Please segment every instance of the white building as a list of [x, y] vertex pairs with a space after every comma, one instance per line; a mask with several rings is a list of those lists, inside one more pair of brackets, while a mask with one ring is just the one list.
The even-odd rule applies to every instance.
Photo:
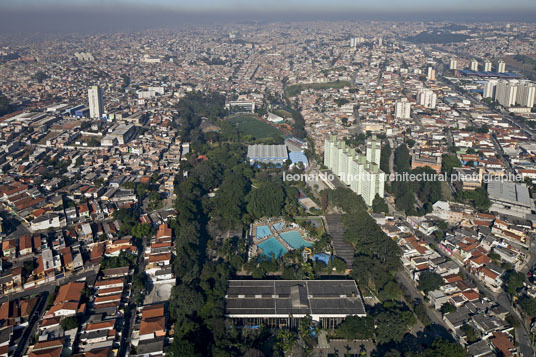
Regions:
[[455, 58], [451, 58], [449, 62], [449, 69], [452, 70], [456, 70], [457, 68], [457, 59]]
[[498, 81], [496, 80], [488, 80], [485, 85], [483, 94], [483, 98], [495, 98], [495, 92]]
[[504, 66], [506, 66], [504, 61], [500, 60], [498, 63], [497, 70], [498, 73], [505, 73], [506, 71], [506, 67]]
[[337, 175], [341, 181], [347, 185], [352, 191], [361, 196], [367, 205], [371, 206], [376, 195], [384, 198], [384, 193], [385, 173], [379, 169], [381, 148], [380, 143], [374, 136], [367, 144], [366, 155], [356, 153], [356, 149], [346, 147], [345, 141], [338, 141], [336, 136], [331, 136], [325, 141], [324, 152], [324, 165]]
[[517, 90], [516, 103], [520, 105], [521, 107], [525, 107], [532, 108], [535, 102], [536, 88], [533, 83], [527, 82], [526, 81], [519, 84]]
[[486, 60], [484, 64], [484, 71], [487, 72], [491, 72], [492, 70], [492, 62], [488, 60]]
[[411, 103], [408, 102], [406, 98], [404, 98], [395, 103], [395, 118], [400, 119], [408, 119], [410, 118], [411, 110]]
[[435, 70], [432, 66], [428, 67], [427, 72], [427, 80], [435, 80], [436, 78], [435, 74]]
[[508, 107], [512, 106], [516, 103], [517, 93], [517, 83], [513, 82], [501, 81], [497, 84], [496, 91], [496, 101], [503, 106]]
[[102, 91], [100, 87], [96, 86], [92, 86], [88, 91], [88, 96], [90, 115], [91, 118], [101, 118], [104, 113], [104, 107], [103, 102]]
[[418, 94], [417, 95], [417, 100], [418, 104], [425, 107], [426, 108], [435, 108], [437, 99], [437, 95], [433, 91], [428, 89], [423, 89], [425, 90], [419, 90]]
[[476, 59], [472, 59], [470, 63], [470, 69], [473, 71], [478, 71], [478, 69], [479, 65], [477, 60]]

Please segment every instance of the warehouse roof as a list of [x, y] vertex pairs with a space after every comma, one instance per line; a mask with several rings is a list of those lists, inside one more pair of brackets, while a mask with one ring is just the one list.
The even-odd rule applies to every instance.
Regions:
[[350, 280], [230, 280], [226, 297], [226, 314], [231, 317], [236, 316], [284, 315], [295, 314], [326, 315], [365, 315], [365, 309], [362, 299], [355, 281]]

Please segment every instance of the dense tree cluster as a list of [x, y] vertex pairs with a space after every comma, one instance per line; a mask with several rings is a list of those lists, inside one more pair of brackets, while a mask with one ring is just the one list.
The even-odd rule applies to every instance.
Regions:
[[[296, 330], [280, 330], [276, 336], [264, 330], [244, 335], [240, 329], [226, 327], [224, 316], [224, 299], [228, 280], [243, 268], [251, 270], [254, 277], [262, 277], [267, 273], [288, 267], [286, 274], [290, 276], [314, 276], [312, 265], [317, 263], [304, 264], [307, 269], [297, 264], [301, 259], [301, 252], [291, 251], [278, 260], [246, 263], [247, 255], [245, 240], [241, 237], [233, 237], [229, 232], [239, 232], [257, 217], [282, 215], [292, 209], [298, 195], [296, 189], [285, 185], [279, 175], [271, 174], [271, 170], [259, 170], [242, 161], [246, 151], [231, 128], [227, 128], [228, 133], [215, 137], [211, 145], [204, 144], [206, 139], [198, 129], [201, 115], [217, 117], [224, 113], [216, 107], [223, 106], [217, 95], [205, 96], [196, 94], [182, 99], [179, 104], [182, 134], [199, 144], [192, 147], [194, 155], [204, 154], [207, 159], [199, 162], [193, 155], [181, 169], [175, 188], [177, 218], [170, 223], [174, 231], [176, 246], [176, 258], [173, 263], [177, 281], [170, 300], [170, 315], [175, 324], [175, 339], [168, 352], [175, 356], [202, 356], [211, 355], [226, 356], [243, 355], [250, 347], [260, 348], [276, 355], [281, 355], [295, 344], [298, 334]], [[307, 336], [303, 330], [300, 336], [304, 342]], [[295, 269], [296, 273], [291, 275], [291, 269]], [[214, 108], [208, 110], [205, 105]], [[224, 127], [223, 121], [218, 121]]]
[[391, 239], [381, 230], [372, 217], [368, 214], [366, 206], [361, 197], [357, 195], [349, 189], [345, 188], [339, 188], [329, 192], [329, 198], [332, 203], [344, 211], [343, 220], [345, 228], [345, 239], [353, 245], [355, 250], [354, 266], [352, 276], [359, 282], [362, 287], [367, 286], [376, 291], [381, 290], [388, 282], [392, 281], [394, 274], [400, 267], [400, 251], [396, 243]]
[[8, 98], [4, 95], [0, 93], [0, 116], [2, 116], [9, 113], [12, 109], [12, 107]]
[[[437, 202], [441, 197], [441, 185], [440, 181], [431, 179], [436, 172], [428, 167], [422, 167], [411, 170], [410, 161], [410, 155], [406, 145], [402, 144], [395, 151], [395, 155], [394, 164], [396, 172], [412, 174], [422, 178], [421, 180], [407, 181], [397, 180], [392, 183], [392, 191], [395, 196], [395, 204], [397, 208], [409, 215], [422, 215], [431, 212], [433, 203]], [[417, 205], [416, 196], [421, 204]]]
[[443, 283], [443, 278], [438, 274], [433, 272], [427, 271], [425, 271], [420, 275], [418, 288], [424, 292], [426, 294], [431, 291], [437, 290]]
[[380, 169], [387, 174], [391, 173], [390, 172], [390, 159], [392, 152], [392, 150], [388, 141], [387, 141], [381, 150], [380, 161]]
[[457, 191], [456, 198], [460, 201], [471, 204], [472, 206], [481, 211], [487, 211], [491, 206], [491, 202], [489, 198], [487, 190], [481, 187], [480, 187], [475, 190], [471, 191]]

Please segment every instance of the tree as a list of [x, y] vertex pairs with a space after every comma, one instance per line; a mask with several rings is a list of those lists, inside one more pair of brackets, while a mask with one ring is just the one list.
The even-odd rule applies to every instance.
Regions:
[[438, 274], [433, 272], [427, 271], [423, 273], [422, 273], [419, 278], [419, 286], [418, 284], [419, 289], [424, 291], [425, 295], [426, 294], [431, 291], [437, 290], [443, 283], [443, 278]]
[[384, 301], [387, 300], [399, 300], [402, 295], [402, 291], [400, 287], [396, 282], [391, 280], [386, 283], [380, 291], [379, 294], [380, 299]]
[[260, 187], [251, 191], [248, 198], [247, 210], [252, 216], [257, 218], [264, 217], [272, 217], [281, 215], [282, 209], [285, 202], [285, 194], [282, 185], [276, 182], [270, 182], [261, 185]]
[[9, 113], [11, 110], [12, 109], [11, 106], [9, 99], [4, 95], [3, 96], [0, 92], [0, 116], [2, 116]]
[[286, 356], [291, 352], [295, 345], [297, 340], [297, 335], [294, 331], [287, 329], [278, 329], [276, 336], [276, 345]]
[[429, 357], [443, 357], [447, 356], [452, 357], [467, 357], [468, 355], [464, 348], [458, 344], [454, 342], [449, 341], [442, 338], [439, 338], [434, 341], [431, 346], [424, 351], [424, 356]]
[[456, 306], [451, 303], [449, 303], [447, 302], [442, 305], [440, 310], [443, 315], [449, 313], [457, 311], [457, 310]]
[[351, 340], [358, 339], [366, 340], [372, 338], [374, 335], [375, 328], [374, 323], [374, 319], [372, 316], [368, 315], [365, 317], [349, 316], [342, 322], [336, 330], [337, 336], [347, 340]]
[[472, 204], [476, 208], [481, 211], [487, 211], [491, 206], [491, 202], [489, 198], [488, 193], [484, 188], [480, 187], [475, 190], [471, 191], [457, 191], [457, 199], [463, 202], [468, 202]]
[[333, 265], [335, 269], [338, 273], [344, 273], [346, 270], [346, 262], [342, 259], [338, 257], [335, 257], [333, 260]]
[[412, 312], [408, 310], [394, 309], [390, 309], [381, 312], [375, 316], [375, 322], [377, 326], [376, 331], [376, 336], [379, 343], [387, 343], [391, 341], [397, 342], [401, 342], [406, 332], [415, 322], [415, 318]]
[[204, 299], [202, 294], [184, 284], [176, 285], [172, 290], [172, 295], [170, 301], [170, 314], [180, 326], [186, 318], [195, 316], [199, 310], [203, 307]]
[[33, 273], [34, 268], [36, 267], [35, 264], [33, 257], [32, 259], [26, 260], [24, 262], [23, 266], [26, 276], [31, 276]]
[[372, 208], [374, 213], [388, 213], [389, 211], [388, 207], [383, 198], [381, 198], [377, 193], [372, 203]]
[[134, 237], [139, 238], [145, 237], [149, 235], [151, 232], [151, 227], [149, 224], [145, 223], [136, 223], [132, 228], [131, 233]]
[[507, 275], [505, 283], [507, 288], [507, 292], [511, 295], [516, 295], [518, 290], [522, 288], [524, 284], [525, 278], [525, 274], [524, 274], [520, 272], [513, 271], [509, 271]]
[[384, 146], [383, 146], [381, 150], [380, 161], [380, 169], [387, 174], [391, 173], [390, 172], [390, 166], [389, 164], [392, 151], [390, 145], [388, 141], [387, 140]]
[[460, 167], [462, 166], [460, 161], [456, 155], [454, 154], [446, 154], [442, 156], [442, 172], [446, 174], [450, 177], [452, 173], [452, 169], [455, 167]]
[[536, 317], [536, 299], [528, 297], [529, 296], [523, 296], [520, 300], [520, 306], [522, 309], [529, 317], [534, 318]]
[[61, 320], [60, 324], [63, 330], [66, 331], [78, 328], [79, 324], [78, 319], [74, 316], [70, 316], [72, 317], [67, 317], [62, 320]]
[[479, 337], [476, 330], [470, 325], [469, 324], [465, 324], [461, 327], [461, 331], [463, 331], [465, 335], [466, 340], [468, 343], [472, 343], [477, 341], [478, 339], [479, 341]]
[[405, 144], [401, 144], [395, 151], [395, 153], [394, 164], [396, 172], [402, 173], [403, 172], [409, 172], [410, 170], [410, 157], [408, 149]]
[[40, 71], [39, 71], [35, 73], [33, 77], [38, 83], [40, 83], [48, 77], [44, 72]]

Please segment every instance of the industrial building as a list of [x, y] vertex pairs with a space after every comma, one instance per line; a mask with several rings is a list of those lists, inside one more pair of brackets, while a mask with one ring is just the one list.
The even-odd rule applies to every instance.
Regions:
[[488, 183], [487, 189], [492, 205], [489, 210], [495, 212], [503, 214], [522, 218], [526, 218], [530, 216], [534, 213], [535, 207], [534, 201], [531, 197], [527, 185], [522, 183], [512, 182], [492, 181]]
[[230, 280], [225, 298], [225, 313], [235, 326], [254, 327], [262, 324], [274, 327], [294, 327], [299, 325], [299, 321], [308, 315], [323, 328], [332, 328], [338, 325], [348, 316], [354, 316], [365, 317], [366, 313], [362, 298], [354, 280]]
[[267, 164], [273, 164], [277, 166], [282, 166], [287, 159], [288, 161], [288, 154], [287, 150], [286, 145], [270, 145], [257, 144], [253, 145], [249, 145], [248, 148], [247, 157], [248, 161], [252, 164], [258, 164], [262, 163]]
[[101, 142], [101, 146], [107, 146], [122, 145], [128, 142], [133, 138], [136, 133], [136, 128], [134, 125], [130, 125], [120, 124], [110, 133], [104, 137]]

